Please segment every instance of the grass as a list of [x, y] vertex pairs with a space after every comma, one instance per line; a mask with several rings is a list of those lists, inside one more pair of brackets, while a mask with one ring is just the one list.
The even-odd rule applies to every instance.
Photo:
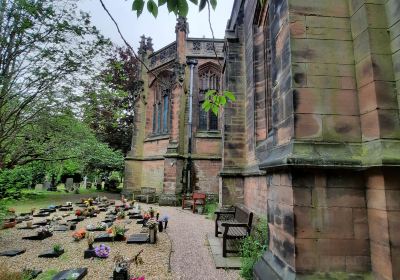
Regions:
[[79, 194], [71, 193], [66, 193], [62, 188], [55, 192], [47, 191], [25, 190], [23, 192], [23, 197], [19, 200], [8, 200], [2, 201], [3, 205], [9, 208], [14, 208], [17, 213], [22, 212], [29, 212], [33, 208], [37, 209], [47, 207], [50, 205], [56, 205], [65, 203], [67, 201], [71, 200], [73, 201], [85, 196], [96, 195], [102, 192], [95, 189], [89, 189], [81, 188]]
[[215, 202], [211, 203], [207, 203], [205, 206], [205, 214], [208, 216], [205, 218], [209, 219], [214, 220], [215, 216], [214, 212], [217, 210], [218, 206], [219, 205]]
[[36, 279], [37, 280], [52, 280], [53, 278], [58, 272], [57, 270], [49, 270], [47, 271], [46, 271], [39, 275]]

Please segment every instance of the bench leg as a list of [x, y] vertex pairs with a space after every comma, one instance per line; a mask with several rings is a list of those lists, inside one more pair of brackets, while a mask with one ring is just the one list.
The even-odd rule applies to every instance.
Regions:
[[215, 237], [218, 237], [218, 224], [216, 219], [215, 222]]
[[227, 241], [226, 238], [223, 238], [223, 256], [225, 259], [226, 255], [226, 247], [227, 243], [226, 245]]

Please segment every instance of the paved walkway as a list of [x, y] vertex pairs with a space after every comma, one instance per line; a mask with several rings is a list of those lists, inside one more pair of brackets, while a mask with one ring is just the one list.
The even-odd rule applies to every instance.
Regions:
[[235, 280], [240, 279], [238, 270], [228, 270], [216, 269], [211, 254], [207, 245], [207, 233], [214, 233], [214, 222], [201, 215], [193, 214], [188, 210], [182, 210], [178, 208], [170, 207], [160, 207], [163, 214], [167, 214], [170, 218], [167, 231], [172, 241], [173, 250], [171, 258], [171, 268], [175, 279], [184, 280]]

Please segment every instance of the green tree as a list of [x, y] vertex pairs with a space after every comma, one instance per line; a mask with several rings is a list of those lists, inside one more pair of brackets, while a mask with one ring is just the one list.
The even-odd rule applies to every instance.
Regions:
[[40, 120], [42, 112], [57, 111], [79, 87], [82, 80], [90, 78], [96, 66], [95, 58], [109, 47], [109, 42], [91, 25], [89, 14], [77, 11], [76, 0], [0, 0], [0, 168], [11, 167], [23, 161], [31, 159], [41, 153], [32, 154], [31, 148], [17, 147], [19, 151], [14, 151], [16, 139], [21, 143], [23, 136], [28, 143], [30, 136], [25, 133], [31, 129], [31, 125]]
[[119, 150], [125, 155], [130, 149], [132, 134], [134, 116], [133, 115], [133, 109], [136, 99], [135, 90], [136, 84], [139, 78], [139, 63], [132, 52], [127, 48], [116, 48], [111, 57], [107, 59], [105, 68], [101, 72], [94, 82], [88, 85], [84, 95], [83, 109], [85, 122], [93, 129], [100, 141], [107, 143], [111, 148]]

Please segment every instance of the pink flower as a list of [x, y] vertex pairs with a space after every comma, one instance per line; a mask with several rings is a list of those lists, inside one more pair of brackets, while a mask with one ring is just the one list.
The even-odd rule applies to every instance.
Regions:
[[145, 280], [145, 277], [143, 276], [139, 277], [135, 278], [137, 277], [134, 278], [129, 279], [131, 280]]

